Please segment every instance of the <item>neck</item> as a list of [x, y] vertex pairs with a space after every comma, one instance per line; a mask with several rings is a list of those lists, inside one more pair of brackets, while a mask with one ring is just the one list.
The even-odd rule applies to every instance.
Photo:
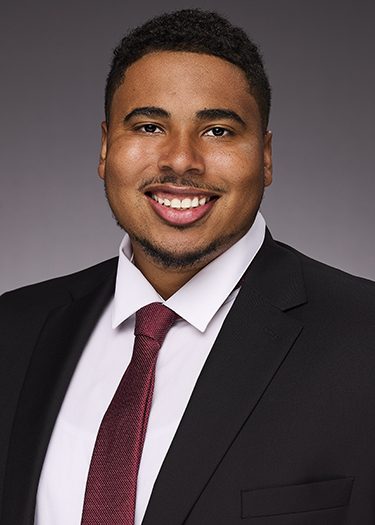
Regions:
[[193, 277], [201, 268], [166, 268], [157, 264], [153, 261], [139, 254], [138, 255], [134, 249], [134, 264], [142, 273], [162, 298], [166, 300], [170, 297]]

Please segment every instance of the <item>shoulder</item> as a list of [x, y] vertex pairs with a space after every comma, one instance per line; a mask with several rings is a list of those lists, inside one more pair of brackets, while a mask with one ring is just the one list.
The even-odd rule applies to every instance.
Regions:
[[17, 313], [18, 316], [27, 315], [31, 316], [39, 312], [45, 312], [85, 295], [106, 280], [115, 277], [118, 258], [116, 257], [100, 263], [86, 269], [67, 275], [51, 279], [38, 283], [26, 286], [4, 293], [0, 298], [0, 306], [1, 318], [8, 317], [13, 313]]
[[299, 261], [309, 305], [313, 308], [319, 309], [322, 315], [326, 315], [327, 320], [340, 319], [347, 318], [352, 323], [356, 321], [368, 325], [375, 326], [375, 282], [361, 277], [355, 276], [311, 258], [301, 253], [295, 249], [281, 242], [277, 242], [279, 248], [286, 251], [292, 255]]
[[361, 291], [368, 292], [371, 296], [375, 291], [375, 282], [368, 279], [350, 274], [342, 270], [333, 267], [314, 259], [300, 252], [294, 248], [286, 244], [279, 241], [275, 241], [280, 248], [294, 255], [299, 261], [302, 267], [305, 279], [310, 280], [314, 283], [319, 285], [319, 287], [323, 286], [335, 287], [348, 289], [353, 289], [353, 291]]

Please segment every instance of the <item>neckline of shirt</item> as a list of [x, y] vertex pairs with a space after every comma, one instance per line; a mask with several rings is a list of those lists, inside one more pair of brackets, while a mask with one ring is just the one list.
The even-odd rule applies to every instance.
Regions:
[[115, 329], [128, 318], [135, 314], [138, 309], [152, 302], [160, 302], [174, 311], [184, 320], [203, 333], [218, 310], [224, 303], [234, 298], [236, 293], [234, 289], [264, 242], [266, 226], [263, 216], [258, 212], [255, 221], [247, 233], [236, 243], [222, 254], [207, 265], [167, 300], [163, 299], [140, 271], [132, 262], [132, 250], [129, 236], [125, 233], [119, 249], [119, 259], [112, 313], [112, 328]]

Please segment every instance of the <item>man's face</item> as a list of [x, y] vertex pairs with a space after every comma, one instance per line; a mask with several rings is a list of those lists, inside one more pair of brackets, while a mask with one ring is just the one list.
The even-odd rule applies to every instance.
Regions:
[[225, 251], [245, 234], [252, 224], [260, 204], [265, 186], [270, 185], [272, 176], [271, 133], [263, 133], [258, 105], [250, 92], [245, 75], [240, 68], [224, 60], [210, 55], [182, 52], [163, 52], [147, 54], [128, 68], [123, 82], [114, 95], [109, 126], [102, 125], [103, 134], [99, 175], [105, 182], [107, 196], [112, 210], [118, 222], [130, 235], [136, 260], [147, 257], [159, 266], [175, 268], [200, 268]]

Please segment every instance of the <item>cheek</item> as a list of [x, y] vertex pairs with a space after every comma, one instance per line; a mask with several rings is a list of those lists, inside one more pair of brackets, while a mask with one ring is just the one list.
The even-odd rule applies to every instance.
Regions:
[[257, 145], [249, 145], [247, 144], [235, 150], [218, 153], [213, 159], [217, 170], [217, 174], [230, 190], [239, 193], [252, 187], [256, 188], [262, 183], [263, 177], [263, 156], [261, 148]]
[[146, 150], [139, 142], [122, 142], [118, 141], [113, 143], [108, 151], [106, 163], [106, 176], [113, 180], [116, 180], [120, 183], [125, 183], [139, 179], [147, 168], [151, 165], [153, 161], [151, 152]]

